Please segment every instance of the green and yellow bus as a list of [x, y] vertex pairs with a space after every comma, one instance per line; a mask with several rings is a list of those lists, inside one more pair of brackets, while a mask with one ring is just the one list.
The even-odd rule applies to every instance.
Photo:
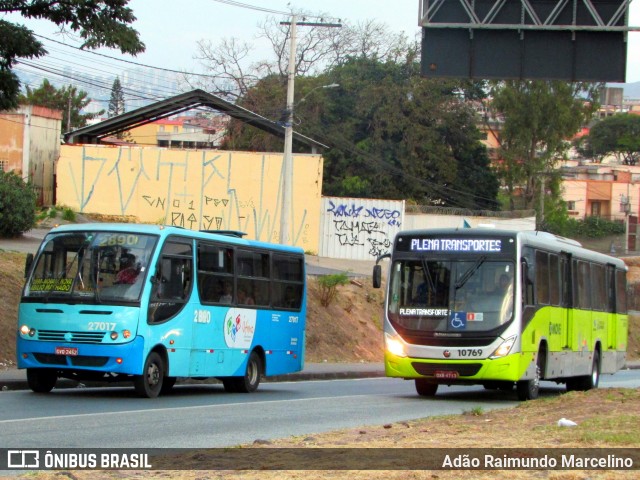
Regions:
[[374, 268], [373, 282], [376, 289], [381, 286], [381, 258], [390, 257], [384, 317], [385, 367], [387, 376], [415, 380], [416, 391], [423, 396], [435, 396], [439, 385], [481, 384], [490, 389], [512, 390], [515, 386], [520, 400], [536, 399], [541, 379], [566, 384], [567, 390], [586, 390], [597, 387], [601, 373], [613, 374], [625, 365], [628, 325], [626, 298], [626, 266], [622, 260], [583, 248], [578, 242], [542, 232], [500, 230], [489, 228], [403, 231], [396, 236], [391, 254], [380, 257]]

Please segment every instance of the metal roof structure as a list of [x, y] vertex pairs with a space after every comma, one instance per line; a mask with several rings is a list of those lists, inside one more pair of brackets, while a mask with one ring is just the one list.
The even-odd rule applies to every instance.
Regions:
[[[116, 134], [179, 113], [198, 107], [207, 107], [224, 113], [245, 123], [272, 134], [284, 138], [285, 132], [285, 127], [273, 121], [225, 100], [218, 96], [206, 92], [200, 89], [196, 89], [166, 99], [105, 120], [64, 134], [65, 143], [88, 144], [99, 144], [102, 138]], [[311, 148], [314, 154], [318, 149], [328, 149], [328, 146], [293, 131], [293, 141]]]

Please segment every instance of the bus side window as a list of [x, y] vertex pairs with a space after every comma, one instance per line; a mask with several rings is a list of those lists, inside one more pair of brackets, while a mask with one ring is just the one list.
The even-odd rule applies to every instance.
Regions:
[[192, 288], [192, 248], [190, 243], [168, 241], [163, 248], [156, 270], [149, 306], [148, 319], [149, 323], [158, 323], [169, 319], [177, 314], [184, 307]]
[[527, 260], [524, 257], [521, 262], [522, 270], [522, 290], [523, 301], [524, 305], [534, 305], [534, 284], [532, 280], [532, 273], [530, 270]]

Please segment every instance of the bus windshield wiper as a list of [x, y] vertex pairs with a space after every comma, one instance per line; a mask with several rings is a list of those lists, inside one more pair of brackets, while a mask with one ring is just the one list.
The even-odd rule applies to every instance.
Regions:
[[455, 289], [457, 290], [461, 288], [475, 273], [485, 261], [487, 257], [484, 255], [477, 260], [474, 265], [469, 268], [458, 280], [455, 284]]
[[434, 292], [435, 294], [435, 285], [432, 278], [429, 267], [428, 268], [428, 263], [425, 258], [426, 257], [422, 257], [421, 260], [423, 269], [430, 291]]

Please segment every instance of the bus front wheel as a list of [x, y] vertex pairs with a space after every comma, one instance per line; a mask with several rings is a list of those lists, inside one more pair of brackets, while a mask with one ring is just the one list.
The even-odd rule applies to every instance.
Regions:
[[39, 393], [48, 393], [54, 388], [57, 381], [57, 375], [55, 370], [35, 368], [27, 368], [27, 380], [29, 388], [34, 392]]
[[438, 388], [438, 384], [422, 378], [417, 378], [419, 379], [415, 379], [415, 387], [417, 392], [420, 396], [431, 397], [435, 396]]
[[134, 386], [136, 391], [140, 396], [148, 398], [157, 398], [162, 389], [165, 371], [165, 365], [160, 355], [155, 352], [151, 352], [147, 358], [143, 370], [142, 375], [136, 376], [134, 380]]
[[540, 355], [538, 355], [538, 361], [535, 369], [534, 378], [527, 380], [522, 380], [517, 382], [516, 386], [518, 398], [522, 401], [533, 400], [537, 399], [539, 395], [540, 382], [541, 378], [541, 374]]
[[249, 393], [254, 392], [258, 388], [263, 370], [262, 361], [259, 355], [254, 351], [250, 354], [244, 376], [240, 377], [228, 377], [222, 379], [225, 390], [232, 393]]

